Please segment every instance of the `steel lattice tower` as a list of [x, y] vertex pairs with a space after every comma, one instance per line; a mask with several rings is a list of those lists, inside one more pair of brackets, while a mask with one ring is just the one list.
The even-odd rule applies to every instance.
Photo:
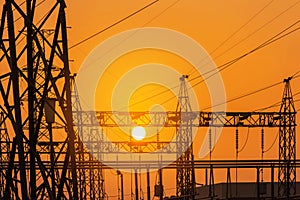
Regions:
[[293, 98], [290, 83], [291, 78], [289, 78], [284, 80], [285, 84], [280, 110], [281, 116], [281, 122], [280, 120], [281, 125], [279, 128], [279, 160], [278, 183], [278, 196], [283, 197], [289, 198], [291, 196], [296, 194], [296, 164], [295, 166], [296, 160], [296, 110], [295, 110]]
[[195, 183], [193, 163], [192, 127], [192, 124], [195, 117], [193, 114], [191, 106], [189, 99], [188, 92], [186, 84], [187, 75], [183, 75], [180, 79], [180, 86], [176, 111], [180, 117], [179, 123], [177, 127], [176, 134], [176, 147], [178, 156], [177, 161], [177, 174], [176, 174], [177, 196], [183, 199], [194, 199]]
[[[63, 0], [53, 1], [52, 6], [47, 6], [48, 11], [43, 10], [39, 11], [36, 0], [27, 0], [20, 4], [13, 0], [6, 0], [3, 7], [0, 30], [0, 46], [1, 50], [0, 61], [2, 70], [0, 76], [1, 107], [5, 120], [9, 121], [13, 129], [8, 135], [14, 138], [11, 148], [7, 167], [1, 169], [6, 176], [5, 186], [3, 190], [0, 199], [73, 199], [78, 199], [78, 191], [74, 142], [75, 136], [72, 120], [72, 113], [70, 79], [65, 10], [66, 6]], [[61, 128], [66, 131], [59, 135], [52, 132], [54, 128]], [[44, 33], [46, 29], [53, 33], [47, 38]], [[57, 101], [59, 105], [49, 104], [49, 99]], [[46, 107], [51, 117], [47, 119]], [[39, 20], [36, 16], [45, 15]], [[53, 121], [55, 116], [57, 121]]]
[[[11, 143], [10, 140], [5, 122], [4, 114], [2, 112], [0, 115], [0, 167], [1, 169], [5, 168], [5, 163], [9, 161], [10, 143]], [[4, 173], [0, 173], [0, 197], [3, 197], [4, 195], [5, 186], [6, 182], [6, 177], [7, 175], [5, 171], [1, 171]]]
[[[72, 76], [72, 98], [74, 118], [74, 123], [76, 126], [76, 131], [77, 139], [75, 144], [76, 146], [76, 159], [79, 163], [78, 175], [79, 193], [80, 199], [98, 199], [100, 200], [105, 198], [104, 175], [103, 177], [102, 163], [98, 160], [101, 156], [99, 155], [97, 159], [93, 156], [102, 146], [101, 144], [103, 139], [101, 137], [102, 133], [88, 129], [83, 125], [84, 121], [82, 113], [82, 110], [79, 99], [79, 95], [77, 89], [75, 80], [75, 76]], [[98, 163], [98, 168], [93, 167], [94, 164], [89, 168], [85, 166], [88, 163]], [[93, 144], [92, 140], [93, 141], [98, 141], [97, 145]], [[86, 148], [88, 145], [88, 149]]]

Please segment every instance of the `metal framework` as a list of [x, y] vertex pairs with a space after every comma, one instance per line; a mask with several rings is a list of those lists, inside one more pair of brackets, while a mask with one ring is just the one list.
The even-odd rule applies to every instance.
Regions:
[[[161, 127], [161, 126], [173, 128], [179, 127], [180, 114], [176, 111], [158, 112], [134, 112], [126, 113], [128, 112], [108, 111], [78, 111], [82, 118], [82, 126], [91, 127], [99, 126], [107, 128], [120, 127], [131, 127], [137, 125], [142, 125], [150, 127]], [[272, 128], [284, 126], [281, 121], [285, 113], [277, 112], [211, 112], [196, 111], [187, 113], [189, 115], [193, 118], [191, 126], [194, 127], [267, 127]]]
[[[78, 189], [75, 150], [74, 146], [75, 134], [73, 127], [71, 100], [70, 75], [67, 40], [67, 31], [65, 15], [65, 2], [61, 0], [53, 1], [52, 6], [48, 6], [48, 12], [38, 10], [38, 4], [36, 0], [28, 0], [22, 3], [12, 0], [6, 0], [3, 7], [0, 30], [0, 45], [1, 51], [0, 58], [1, 68], [0, 81], [1, 103], [0, 108], [5, 120], [11, 124], [13, 130], [8, 134], [14, 141], [3, 150], [11, 149], [6, 155], [9, 159], [7, 168], [1, 168], [1, 174], [5, 174], [6, 180], [0, 194], [2, 199], [78, 199]], [[52, 132], [52, 128], [63, 128], [67, 131], [60, 136]], [[54, 107], [47, 102], [50, 98], [58, 101], [58, 108]], [[63, 162], [62, 169], [56, 168], [57, 162]], [[48, 106], [49, 120], [45, 114], [45, 106]], [[62, 143], [54, 142], [61, 136]], [[37, 16], [45, 15], [39, 22]], [[55, 112], [57, 122], [53, 121]]]
[[192, 141], [193, 137], [192, 128], [192, 123], [196, 115], [191, 114], [192, 110], [189, 99], [188, 92], [185, 79], [189, 77], [187, 75], [183, 75], [180, 79], [180, 87], [178, 97], [178, 103], [176, 109], [176, 115], [180, 117], [178, 122], [177, 120], [176, 133], [176, 144], [177, 158], [176, 162], [178, 167], [176, 173], [176, 195], [184, 199], [194, 199], [195, 193], [195, 177], [193, 165], [194, 158], [193, 155], [193, 148]]
[[279, 163], [280, 165], [278, 173], [278, 196], [289, 198], [291, 194], [292, 195], [296, 195], [296, 169], [295, 165], [296, 159], [296, 111], [294, 105], [292, 93], [290, 83], [290, 78], [284, 80], [285, 84], [280, 111], [283, 115], [280, 123], [281, 125], [279, 129]]
[[[101, 136], [99, 133], [91, 131], [89, 134], [84, 134], [84, 128], [82, 124], [82, 115], [77, 111], [82, 111], [79, 99], [79, 95], [77, 94], [77, 90], [75, 80], [75, 75], [71, 77], [72, 82], [72, 100], [74, 113], [76, 113], [76, 117], [74, 119], [74, 124], [76, 124], [76, 132], [77, 138], [75, 142], [76, 156], [76, 160], [77, 166], [81, 168], [77, 170], [78, 174], [79, 195], [80, 199], [105, 199], [104, 175], [103, 177], [102, 164], [93, 156], [94, 150], [92, 146], [89, 146], [88, 149], [83, 144], [91, 144], [91, 141], [101, 141], [99, 137]], [[97, 162], [99, 167], [95, 168], [91, 166], [90, 162]], [[80, 166], [84, 166], [83, 168]]]
[[[99, 161], [108, 149], [113, 152], [121, 153], [120, 149], [137, 153], [152, 152], [160, 148], [160, 153], [172, 153], [179, 155], [177, 161], [168, 167], [176, 169], [177, 195], [183, 199], [193, 199], [195, 184], [194, 168], [206, 168], [219, 167], [232, 168], [236, 167], [236, 163], [205, 163], [193, 160], [192, 135], [192, 127], [262, 127], [279, 128], [279, 160], [267, 162], [268, 167], [278, 167], [278, 196], [289, 198], [296, 193], [296, 167], [300, 166], [296, 158], [296, 112], [294, 106], [290, 84], [290, 78], [285, 80], [285, 85], [280, 112], [206, 112], [192, 111], [190, 106], [185, 82], [186, 76], [180, 78], [179, 102], [176, 110], [167, 112], [134, 112], [128, 113], [111, 111], [87, 112], [80, 109], [75, 88], [72, 93], [72, 77], [70, 73], [69, 65], [65, 11], [66, 6], [64, 0], [54, 0], [52, 6], [48, 6], [48, 12], [38, 10], [40, 3], [35, 0], [28, 0], [20, 4], [14, 0], [5, 0], [0, 25], [0, 63], [1, 67], [0, 78], [0, 91], [1, 95], [0, 108], [0, 199], [105, 199], [103, 171], [106, 167]], [[112, 145], [103, 139], [103, 132], [99, 132], [92, 127], [99, 125], [104, 128], [123, 127], [130, 127], [134, 125], [144, 125], [155, 127], [172, 127], [176, 129], [176, 142], [162, 141], [139, 142], [117, 141]], [[238, 162], [243, 167], [265, 167], [265, 163], [246, 162]], [[115, 163], [117, 168], [132, 168], [132, 163], [119, 163]], [[146, 168], [158, 168], [154, 163], [138, 163]], [[45, 13], [44, 17], [40, 21], [35, 18]], [[72, 112], [72, 99], [75, 110]], [[55, 100], [59, 104], [55, 107]], [[98, 154], [97, 159], [92, 156]], [[75, 122], [76, 132], [73, 126]], [[7, 128], [7, 123], [11, 128]]]
[[[293, 106], [293, 101], [289, 81], [285, 80], [285, 86], [283, 100], [281, 108], [279, 112], [212, 112], [192, 111], [188, 107], [187, 95], [184, 92], [184, 84], [182, 90], [179, 96], [182, 100], [181, 104], [185, 106], [184, 110], [179, 111], [157, 112], [135, 112], [99, 111], [77, 111], [75, 117], [80, 115], [81, 127], [88, 136], [90, 132], [95, 131], [94, 126], [100, 126], [103, 128], [132, 127], [138, 125], [152, 127], [164, 127], [175, 128], [177, 131], [176, 142], [164, 141], [149, 141], [145, 142], [123, 141], [108, 141], [101, 140], [101, 147], [98, 147], [98, 153], [102, 155], [107, 154], [107, 148], [110, 152], [121, 153], [125, 151], [138, 153], [151, 152], [161, 149], [158, 153], [163, 154], [177, 154], [184, 145], [188, 145], [188, 137], [193, 127], [258, 127], [279, 128], [280, 132], [279, 139], [279, 149], [281, 149], [279, 156], [279, 165], [280, 169], [278, 174], [279, 188], [285, 188], [279, 190], [279, 196], [285, 197], [288, 195], [295, 195], [296, 172], [295, 165], [296, 157], [295, 152], [295, 126], [296, 128], [295, 117], [296, 113]], [[187, 149], [183, 154], [186, 157], [177, 160], [177, 182], [178, 196], [192, 198], [193, 176], [193, 156], [189, 148], [183, 147]], [[99, 141], [97, 138], [95, 141], [91, 140], [89, 144], [96, 148]], [[187, 173], [188, 170], [190, 178], [185, 179], [182, 175]], [[185, 193], [184, 188], [189, 188]], [[188, 118], [188, 122], [183, 120]], [[282, 152], [285, 152], [285, 158]]]

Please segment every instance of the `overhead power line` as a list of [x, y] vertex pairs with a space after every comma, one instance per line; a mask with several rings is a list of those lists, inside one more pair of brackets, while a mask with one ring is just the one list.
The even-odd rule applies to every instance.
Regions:
[[[206, 110], [210, 108], [219, 106], [225, 104], [241, 99], [245, 97], [247, 97], [263, 91], [274, 87], [283, 83], [282, 81], [275, 83], [270, 85], [256, 90], [233, 98], [228, 100], [228, 101], [214, 105], [204, 108], [203, 110]], [[299, 78], [300, 76], [299, 74], [299, 76], [295, 76], [294, 79]], [[297, 93], [293, 96], [295, 96], [299, 93]], [[275, 107], [275, 104], [274, 105]]]
[[[300, 0], [298, 1], [287, 8], [271, 19], [255, 30], [239, 41], [224, 51], [218, 55], [213, 58], [216, 59], [222, 56], [240, 44], [248, 39], [259, 31], [266, 27], [266, 26], [270, 24], [278, 18], [287, 12], [291, 9], [298, 5], [300, 2]], [[242, 28], [249, 23], [259, 14], [269, 6], [272, 2], [273, 1], [271, 1], [257, 13], [247, 22], [242, 27], [241, 25], [240, 29]], [[220, 47], [218, 47], [209, 54], [212, 54]], [[230, 35], [224, 42], [230, 39], [231, 35]], [[194, 72], [190, 74], [190, 75], [196, 72], [194, 70]], [[233, 35], [235, 35], [235, 32], [232, 34]], [[235, 31], [237, 32], [240, 30]]]
[[144, 10], [148, 8], [158, 2], [160, 0], [156, 0], [150, 3], [138, 10], [125, 17], [121, 19], [116, 22], [92, 35], [69, 47], [69, 49], [71, 49], [82, 44], [83, 43], [93, 38], [106, 31], [123, 22], [134, 16]]
[[228, 68], [240, 60], [257, 51], [289, 35], [299, 30], [300, 28], [300, 27], [298, 27], [286, 33], [284, 33], [296, 25], [300, 22], [300, 19], [294, 23], [289, 26], [275, 35], [261, 44], [255, 48], [236, 58], [224, 64], [220, 65], [217, 69], [213, 69], [206, 72], [201, 75], [197, 76], [190, 80], [191, 81], [192, 81], [201, 77], [214, 71], [217, 71], [214, 73], [202, 80], [192, 86], [193, 87], [203, 82], [209, 78]]
[[[263, 111], [271, 108], [280, 106], [282, 102], [280, 101], [277, 102], [269, 106], [261, 108], [254, 110], [252, 111], [254, 112], [259, 111]], [[298, 96], [296, 95], [300, 94], [300, 90], [298, 93], [297, 91], [294, 95], [293, 93], [293, 97]], [[294, 100], [294, 102], [298, 101], [299, 100]]]
[[[240, 41], [225, 51], [221, 54], [216, 57], [215, 58], [219, 57], [223, 55], [239, 44], [241, 43], [253, 35], [257, 32], [262, 29], [275, 20], [294, 7], [298, 4], [300, 3], [300, 0], [290, 6], [286, 9], [281, 12], [277, 15], [250, 34]], [[252, 21], [261, 13], [268, 7], [272, 4], [274, 0], [272, 0], [267, 4], [250, 18], [246, 23], [241, 26], [224, 41], [209, 54], [212, 54], [229, 40], [235, 35], [243, 28], [247, 25]], [[146, 98], [144, 98], [132, 104], [133, 105], [139, 104], [145, 101], [145, 100], [149, 100], [160, 95], [165, 93], [169, 91], [169, 89], [166, 89], [154, 95], [155, 96], [150, 96]], [[218, 69], [214, 69], [201, 74], [203, 76], [217, 70]], [[196, 71], [192, 70], [190, 70], [187, 74], [191, 75], [192, 74]], [[177, 85], [173, 87], [170, 89], [174, 89], [179, 87], [179, 85]], [[168, 99], [163, 102], [167, 102], [171, 100], [172, 99]], [[165, 9], [165, 10], [174, 5], [172, 3], [172, 5]], [[178, 1], [177, 0], [174, 4], [178, 3]], [[227, 64], [231, 64], [229, 63], [225, 63], [224, 65]], [[190, 81], [193, 81], [193, 79], [190, 79]], [[199, 78], [200, 77], [196, 77], [195, 79]], [[219, 68], [223, 66], [222, 64]]]
[[[231, 34], [222, 42], [208, 54], [212, 55], [213, 54], [225, 44], [238, 33], [252, 21], [261, 13], [275, 1], [273, 0], [272, 0], [269, 2], [262, 8], [257, 12], [249, 19], [242, 25], [236, 30]], [[190, 75], [196, 72], [196, 70], [190, 70], [188, 74]], [[227, 49], [229, 50], [225, 50], [227, 51], [223, 53], [225, 53], [231, 49]], [[219, 57], [218, 55], [216, 58]]]
[[250, 92], [237, 97], [231, 99], [225, 102], [220, 103], [215, 105], [204, 108], [202, 109], [204, 110], [214, 107], [215, 107], [225, 104], [230, 103], [230, 102], [238, 100], [248, 96], [251, 96], [252, 95], [260, 92], [271, 88], [276, 86], [282, 83], [282, 81], [275, 83], [271, 85], [261, 88], [257, 90], [253, 91]]
[[300, 70], [298, 71], [294, 74], [293, 73], [292, 78], [296, 76], [296, 75], [300, 73]]
[[245, 27], [252, 21], [261, 13], [269, 6], [275, 1], [273, 0], [271, 0], [271, 1], [256, 13], [245, 23], [241, 26], [235, 31], [226, 39], [211, 52], [212, 53], [214, 53], [216, 51], [228, 41], [240, 31]]
[[[194, 79], [190, 79], [190, 81], [193, 81], [199, 78], [212, 72], [214, 72], [214, 73], [206, 77], [205, 77], [200, 81], [192, 85], [189, 89], [190, 89], [202, 83], [208, 79], [214, 76], [220, 72], [230, 67], [237, 62], [251, 54], [283, 38], [299, 30], [300, 28], [300, 27], [298, 27], [286, 33], [284, 33], [296, 25], [300, 22], [300, 20], [297, 20], [297, 21], [278, 33], [255, 48], [236, 58], [219, 66], [218, 69], [209, 70], [201, 75], [193, 78]], [[233, 101], [240, 99], [253, 94], [260, 91], [273, 87], [280, 84], [282, 82], [277, 82], [279, 83], [276, 83], [261, 89], [259, 91], [255, 91], [237, 98], [235, 99], [229, 100], [230, 102]], [[174, 96], [164, 101], [162, 104], [164, 104], [170, 101], [176, 97]], [[163, 94], [167, 92], [167, 90], [166, 90], [154, 95], [155, 97], [159, 95]], [[138, 102], [130, 105], [131, 106], [141, 103], [144, 101], [144, 100], [142, 102], [142, 100]], [[300, 73], [300, 72], [298, 72], [293, 75], [293, 78], [297, 78], [299, 76], [294, 76]], [[215, 105], [205, 108], [206, 109], [217, 106]], [[145, 100], [149, 100], [150, 99], [154, 97], [149, 97], [145, 99]], [[227, 103], [229, 102], [225, 102], [223, 103]]]

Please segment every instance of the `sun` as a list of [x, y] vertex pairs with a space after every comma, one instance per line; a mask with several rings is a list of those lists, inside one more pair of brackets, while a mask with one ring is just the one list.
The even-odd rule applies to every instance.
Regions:
[[133, 128], [132, 131], [132, 136], [134, 139], [139, 141], [140, 140], [144, 139], [146, 135], [146, 133], [145, 129], [141, 126], [137, 126]]

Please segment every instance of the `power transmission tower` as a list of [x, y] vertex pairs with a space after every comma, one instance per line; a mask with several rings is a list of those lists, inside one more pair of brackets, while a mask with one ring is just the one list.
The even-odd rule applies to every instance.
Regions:
[[[4, 114], [2, 113], [0, 113], [0, 168], [3, 169], [7, 168], [6, 167], [6, 162], [7, 164], [9, 160], [10, 150], [10, 140], [7, 129], [5, 121]], [[6, 182], [7, 172], [2, 170], [1, 169], [0, 177], [0, 197], [3, 197], [4, 195], [5, 186]]]
[[[75, 144], [76, 148], [76, 161], [78, 161], [78, 166], [80, 166], [78, 170], [78, 175], [79, 193], [80, 199], [98, 199], [100, 200], [105, 198], [104, 175], [102, 168], [101, 157], [101, 153], [98, 153], [97, 159], [93, 156], [98, 152], [94, 152], [97, 151], [101, 152], [103, 140], [102, 136], [104, 134], [96, 130], [98, 129], [90, 129], [84, 126], [85, 120], [82, 110], [77, 89], [74, 75], [71, 79], [72, 81], [72, 95], [73, 111], [74, 123], [76, 127], [76, 133], [77, 139]], [[86, 165], [91, 165], [91, 167], [87, 167]], [[96, 163], [97, 167], [94, 167]], [[94, 142], [97, 141], [97, 143]]]
[[[6, 0], [3, 7], [0, 30], [0, 45], [1, 51], [0, 60], [2, 68], [0, 79], [1, 107], [5, 120], [11, 123], [13, 130], [9, 135], [15, 138], [11, 146], [10, 155], [6, 172], [6, 181], [3, 195], [0, 199], [59, 199], [63, 198], [72, 199], [78, 199], [78, 192], [74, 143], [75, 135], [73, 128], [71, 99], [70, 78], [65, 11], [66, 6], [64, 0], [54, 1], [53, 6], [49, 6], [47, 11], [38, 9], [37, 2], [33, 0], [28, 0], [22, 5], [13, 0]], [[65, 128], [65, 133], [59, 136], [53, 133], [52, 128]], [[53, 30], [51, 37], [46, 38], [43, 31], [44, 27]], [[50, 98], [59, 102], [57, 108], [48, 102]], [[36, 18], [41, 15], [45, 15], [38, 23]], [[49, 113], [44, 114], [46, 106]], [[55, 114], [57, 122], [53, 121]], [[46, 119], [48, 114], [50, 118]]]
[[279, 131], [279, 159], [278, 182], [278, 197], [284, 197], [289, 198], [291, 196], [296, 194], [296, 110], [295, 110], [293, 98], [290, 83], [291, 78], [289, 78], [284, 80], [285, 84], [280, 111], [281, 115]]
[[192, 125], [195, 118], [196, 117], [192, 111], [191, 105], [189, 99], [188, 92], [186, 84], [187, 75], [183, 75], [180, 79], [180, 86], [176, 111], [180, 117], [178, 123], [179, 123], [176, 129], [176, 137], [177, 163], [176, 182], [177, 188], [176, 193], [177, 191], [177, 196], [183, 199], [194, 199], [195, 183], [195, 178], [193, 164], [193, 148], [192, 141], [193, 137], [192, 130]]

